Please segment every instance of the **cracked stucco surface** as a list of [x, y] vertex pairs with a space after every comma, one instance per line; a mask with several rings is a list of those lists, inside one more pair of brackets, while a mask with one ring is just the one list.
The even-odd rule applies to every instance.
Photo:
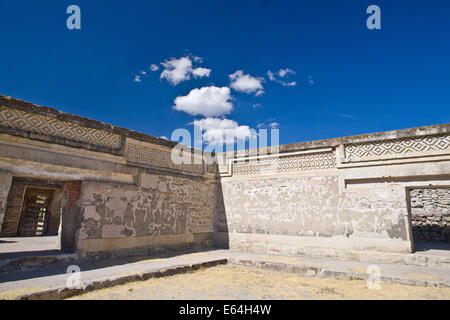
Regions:
[[285, 177], [255, 180], [230, 180], [222, 183], [224, 206], [226, 213], [226, 221], [220, 217], [215, 217], [219, 228], [223, 229], [223, 224], [227, 223], [229, 232], [296, 236], [329, 237], [339, 236], [344, 238], [359, 237], [369, 237], [406, 240], [406, 227], [403, 219], [406, 208], [404, 191], [396, 185], [389, 186], [383, 185], [360, 186], [356, 189], [351, 188], [339, 194], [338, 176], [301, 176], [299, 177]]
[[79, 239], [95, 239], [117, 237], [135, 237], [153, 235], [163, 235], [208, 232], [213, 232], [212, 219], [215, 201], [215, 182], [206, 182], [199, 180], [194, 180], [157, 175], [150, 175], [149, 181], [144, 188], [130, 185], [94, 182], [83, 182], [82, 188], [83, 206], [83, 215]]

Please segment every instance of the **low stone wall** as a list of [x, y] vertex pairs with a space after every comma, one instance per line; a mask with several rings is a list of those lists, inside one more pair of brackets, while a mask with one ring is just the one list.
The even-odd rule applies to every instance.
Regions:
[[411, 189], [410, 192], [411, 205], [412, 227], [414, 238], [420, 241], [450, 241], [450, 188], [423, 188], [421, 189]]

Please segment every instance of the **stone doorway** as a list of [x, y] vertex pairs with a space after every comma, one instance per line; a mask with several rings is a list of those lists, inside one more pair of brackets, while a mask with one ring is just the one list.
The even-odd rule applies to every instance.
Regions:
[[45, 180], [30, 178], [15, 177], [8, 195], [6, 211], [0, 235], [5, 236], [14, 237], [54, 235], [58, 235], [61, 217], [63, 192], [62, 189], [65, 182], [59, 181]]
[[7, 197], [5, 213], [0, 228], [0, 263], [3, 258], [7, 259], [24, 256], [50, 254], [58, 254], [75, 250], [75, 234], [79, 224], [79, 198], [81, 185], [81, 181], [67, 181], [22, 177], [14, 177]]
[[430, 186], [428, 187], [413, 187], [408, 189], [410, 217], [411, 217], [411, 225], [415, 251], [433, 251], [450, 250], [450, 187], [438, 186]]
[[49, 206], [53, 197], [54, 190], [50, 189], [32, 188], [26, 188], [22, 208], [18, 236], [41, 236], [47, 234], [49, 225]]

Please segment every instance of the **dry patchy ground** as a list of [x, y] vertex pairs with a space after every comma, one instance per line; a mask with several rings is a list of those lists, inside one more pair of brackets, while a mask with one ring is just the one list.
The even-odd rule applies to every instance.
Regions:
[[147, 300], [166, 299], [303, 299], [450, 299], [450, 288], [438, 288], [411, 286], [396, 284], [381, 283], [381, 289], [368, 289], [366, 281], [358, 280], [342, 280], [320, 277], [305, 277], [297, 274], [276, 272], [224, 265], [200, 270], [193, 272], [161, 278], [156, 278], [139, 282], [135, 282], [87, 293], [71, 299], [143, 299]]

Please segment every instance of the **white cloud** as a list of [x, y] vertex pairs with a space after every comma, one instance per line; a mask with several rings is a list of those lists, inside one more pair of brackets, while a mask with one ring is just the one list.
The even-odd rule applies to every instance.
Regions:
[[244, 140], [255, 134], [247, 125], [239, 126], [237, 122], [233, 120], [226, 119], [210, 118], [207, 118], [199, 120], [195, 120], [193, 124], [200, 127], [203, 133], [203, 140], [211, 144], [233, 143], [235, 139], [240, 140]]
[[273, 81], [279, 83], [284, 86], [286, 87], [290, 87], [298, 85], [296, 81], [285, 81], [280, 79], [283, 78], [287, 77], [292, 74], [292, 75], [295, 74], [295, 71], [288, 68], [285, 69], [281, 69], [276, 73], [273, 72], [269, 70], [267, 73], [268, 76], [270, 81]]
[[311, 75], [308, 76], [308, 81], [311, 85], [314, 84], [314, 80], [313, 80]]
[[197, 68], [192, 70], [192, 74], [196, 77], [205, 77], [203, 76], [209, 77], [210, 73], [211, 73], [211, 69], [204, 68], [200, 67]]
[[259, 103], [255, 103], [257, 104], [253, 104], [253, 108], [257, 109], [256, 108], [262, 107], [263, 106]]
[[146, 71], [140, 71], [141, 76], [142, 75], [146, 75], [147, 74]]
[[173, 85], [176, 85], [181, 82], [190, 79], [190, 75], [192, 68], [192, 64], [191, 60], [187, 57], [183, 57], [179, 59], [173, 58], [161, 63], [165, 68], [160, 76], [161, 79], [165, 78], [167, 81]]
[[231, 112], [232, 108], [230, 89], [227, 87], [220, 87], [211, 86], [209, 87], [204, 87], [191, 90], [189, 94], [185, 96], [179, 96], [175, 99], [173, 109], [185, 112], [192, 115], [202, 115], [206, 117], [222, 116]]
[[243, 92], [248, 94], [255, 93], [255, 97], [261, 95], [264, 93], [264, 89], [262, 83], [265, 80], [262, 78], [254, 77], [248, 74], [244, 74], [242, 70], [239, 70], [234, 73], [229, 75], [231, 81], [230, 85], [235, 91]]
[[157, 71], [159, 70], [159, 66], [155, 64], [151, 64], [150, 66], [150, 70], [153, 72]]
[[[186, 57], [182, 57], [178, 59], [172, 58], [160, 63], [164, 68], [160, 76], [161, 79], [166, 79], [171, 85], [176, 85], [183, 81], [189, 80], [191, 75], [194, 75], [194, 77], [209, 77], [211, 70], [204, 68], [193, 68], [192, 59], [188, 56]], [[193, 57], [194, 61], [197, 62], [201, 61], [201, 58]]]
[[203, 62], [203, 58], [196, 56], [192, 56], [193, 61], [198, 63], [202, 63]]
[[272, 81], [276, 81], [275, 74], [271, 71], [269, 70], [267, 73], [269, 77], [269, 80]]
[[135, 75], [134, 82], [141, 82], [142, 81], [140, 76], [139, 75]]
[[279, 77], [283, 78], [284, 77], [289, 74], [295, 74], [295, 71], [292, 70], [288, 68], [284, 69], [280, 69], [278, 72]]
[[169, 140], [166, 136], [161, 136], [160, 138], [162, 139]]

